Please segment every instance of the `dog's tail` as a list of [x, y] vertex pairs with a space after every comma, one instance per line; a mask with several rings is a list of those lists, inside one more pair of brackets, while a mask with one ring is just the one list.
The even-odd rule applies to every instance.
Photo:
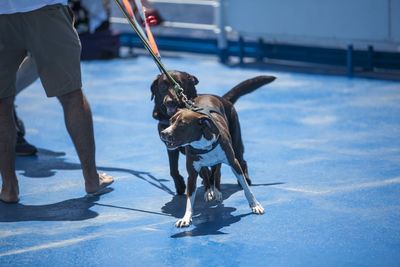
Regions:
[[273, 76], [261, 75], [244, 81], [240, 83], [234, 87], [224, 95], [223, 94], [223, 98], [229, 101], [233, 104], [242, 96], [252, 92], [262, 86], [266, 84], [270, 83], [276, 79], [277, 78]]

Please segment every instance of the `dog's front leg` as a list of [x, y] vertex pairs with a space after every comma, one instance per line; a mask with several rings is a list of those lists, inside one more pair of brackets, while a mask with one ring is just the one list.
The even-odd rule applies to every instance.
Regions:
[[258, 214], [262, 214], [264, 213], [264, 209], [261, 205], [255, 198], [247, 183], [243, 172], [240, 166], [239, 162], [235, 157], [234, 159], [230, 164], [233, 172], [240, 184], [244, 191], [246, 197], [251, 208], [253, 213]]
[[184, 180], [184, 179], [179, 173], [178, 167], [179, 153], [179, 149], [175, 149], [177, 150], [168, 150], [168, 154], [170, 170], [170, 174], [173, 178], [177, 194], [181, 195], [184, 194], [186, 187]]
[[[187, 163], [187, 168], [189, 176], [188, 175], [187, 188], [187, 200], [186, 209], [184, 217], [176, 222], [175, 225], [177, 227], [187, 227], [191, 224], [194, 204], [196, 193], [196, 184], [198, 173], [194, 168], [192, 163]], [[190, 161], [188, 158], [186, 162]]]

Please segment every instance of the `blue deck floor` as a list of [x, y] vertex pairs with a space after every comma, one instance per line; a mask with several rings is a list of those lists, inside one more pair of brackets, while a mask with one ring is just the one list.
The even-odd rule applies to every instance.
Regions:
[[[250, 188], [267, 211], [263, 216], [253, 215], [229, 168], [222, 168], [223, 204], [205, 203], [202, 197], [202, 187], [198, 192], [193, 225], [185, 229], [176, 229], [173, 224], [183, 215], [186, 202], [185, 197], [175, 196], [173, 183], [170, 177], [166, 151], [158, 136], [156, 122], [151, 116], [153, 105], [150, 99], [150, 84], [158, 73], [150, 58], [142, 56], [134, 59], [82, 62], [84, 89], [93, 111], [99, 170], [115, 176], [113, 191], [100, 197], [85, 198], [83, 180], [75, 151], [65, 129], [61, 107], [55, 99], [47, 99], [40, 83], [36, 82], [17, 97], [18, 112], [27, 129], [27, 139], [39, 148], [38, 156], [17, 158], [16, 164], [20, 185], [20, 203], [10, 205], [0, 203], [0, 266], [287, 266], [400, 266], [400, 83], [384, 81], [288, 73], [264, 70], [233, 68], [221, 65], [213, 58], [163, 58], [167, 68], [189, 71], [200, 80], [197, 91], [221, 95], [242, 80], [261, 74], [277, 75], [276, 81], [239, 100], [236, 105], [240, 118], [250, 176], [255, 184]], [[181, 156], [180, 169], [185, 175], [184, 160]]]

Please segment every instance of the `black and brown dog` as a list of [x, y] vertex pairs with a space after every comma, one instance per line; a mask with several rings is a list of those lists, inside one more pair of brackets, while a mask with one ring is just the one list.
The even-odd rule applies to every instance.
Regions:
[[[153, 82], [151, 86], [151, 91], [152, 93], [151, 100], [154, 100], [155, 105], [153, 111], [153, 118], [159, 121], [158, 126], [159, 133], [171, 125], [169, 121], [179, 108], [185, 107], [183, 100], [177, 95], [172, 85], [164, 73], [157, 77]], [[222, 97], [223, 100], [232, 104], [235, 103], [238, 98], [255, 90], [262, 86], [271, 82], [276, 78], [272, 76], [262, 75], [244, 81], [235, 86]], [[185, 153], [185, 148], [175, 148], [168, 146], [168, 144], [164, 142], [166, 144], [169, 158], [170, 174], [174, 181], [177, 194], [184, 194], [186, 186], [183, 177], [179, 174], [178, 167], [179, 152]], [[168, 71], [175, 81], [179, 83], [188, 99], [193, 100], [198, 96], [196, 86], [199, 82], [196, 77], [185, 72], [177, 71]], [[207, 168], [202, 168], [200, 174], [202, 178], [210, 176], [210, 173]], [[240, 142], [235, 139], [233, 143], [242, 147], [240, 138]], [[243, 168], [246, 174], [247, 172], [247, 168], [244, 159], [243, 162]], [[251, 182], [249, 179], [248, 181], [249, 185]]]
[[[205, 188], [205, 198], [207, 202], [213, 199], [219, 202], [222, 201], [222, 194], [220, 188], [220, 169], [222, 163], [229, 165], [244, 191], [246, 197], [253, 213], [258, 214], [263, 214], [264, 210], [260, 203], [256, 200], [249, 187], [250, 181], [247, 170], [247, 164], [243, 157], [244, 149], [241, 136], [240, 126], [237, 113], [232, 103], [225, 98], [212, 95], [200, 95], [193, 100], [197, 108], [193, 109], [182, 108], [178, 110], [174, 116], [170, 119], [170, 126], [163, 130], [160, 134], [161, 138], [169, 148], [185, 147], [186, 165], [188, 173], [187, 192], [187, 202], [185, 216], [174, 225], [177, 227], [185, 227], [191, 225], [194, 203], [196, 192], [196, 181], [201, 168], [212, 167], [212, 177], [203, 177]], [[211, 180], [213, 183], [210, 188]]]

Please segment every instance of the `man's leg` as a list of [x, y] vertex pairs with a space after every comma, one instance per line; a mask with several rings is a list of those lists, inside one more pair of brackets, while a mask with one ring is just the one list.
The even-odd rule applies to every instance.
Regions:
[[[16, 93], [18, 94], [27, 87], [31, 85], [38, 77], [38, 73], [35, 60], [32, 56], [26, 56], [23, 61], [20, 65], [16, 75]], [[15, 150], [17, 156], [29, 156], [33, 155], [37, 153], [36, 147], [28, 143], [25, 138], [25, 129], [23, 121], [17, 116], [16, 110], [16, 106], [14, 106], [14, 117], [17, 133], [17, 138]]]
[[18, 202], [19, 189], [18, 185], [18, 181], [15, 172], [15, 154], [16, 132], [13, 116], [13, 105], [14, 97], [9, 97], [0, 99], [0, 170], [2, 178], [2, 188], [0, 194], [0, 200], [7, 202]]
[[88, 103], [82, 91], [80, 89], [58, 97], [63, 107], [66, 127], [71, 138], [75, 146], [82, 168], [85, 181], [85, 188], [87, 193], [95, 193], [100, 189], [112, 183], [115, 180], [110, 176], [104, 174], [100, 175], [97, 171], [95, 163], [95, 146], [93, 129], [92, 114]]

